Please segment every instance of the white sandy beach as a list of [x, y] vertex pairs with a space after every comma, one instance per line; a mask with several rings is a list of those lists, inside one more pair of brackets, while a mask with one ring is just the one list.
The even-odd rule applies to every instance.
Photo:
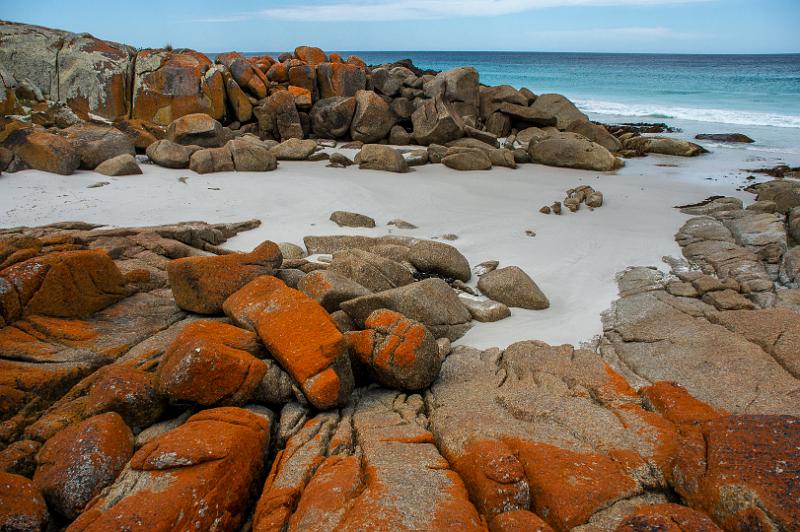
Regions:
[[[145, 175], [113, 178], [86, 171], [66, 177], [31, 170], [0, 176], [0, 226], [38, 225], [71, 219], [118, 226], [141, 226], [192, 220], [223, 222], [258, 218], [263, 222], [260, 228], [237, 236], [225, 245], [232, 249], [249, 250], [265, 239], [301, 243], [304, 235], [359, 234], [374, 236], [391, 233], [432, 239], [450, 233], [460, 237], [453, 242], [473, 265], [492, 258], [504, 265], [518, 265], [530, 274], [548, 296], [552, 307], [544, 312], [513, 309], [511, 318], [492, 324], [477, 324], [459, 343], [477, 347], [506, 346], [518, 340], [537, 338], [553, 344], [580, 343], [602, 332], [600, 316], [616, 295], [615, 273], [633, 265], [664, 266], [662, 256], [681, 254], [672, 237], [686, 218], [672, 206], [699, 201], [711, 195], [736, 195], [749, 200], [751, 195], [736, 191], [746, 176], [739, 168], [776, 165], [779, 155], [760, 158], [746, 151], [726, 149], [695, 159], [660, 156], [631, 160], [618, 173], [606, 174], [526, 164], [515, 170], [496, 168], [488, 172], [459, 173], [440, 165], [426, 165], [404, 175], [362, 170], [325, 168], [325, 162], [283, 162], [277, 171], [268, 173], [223, 173], [200, 175], [188, 170], [170, 170], [147, 164], [141, 165]], [[592, 212], [587, 209], [559, 216], [539, 214], [539, 207], [564, 199], [565, 190], [586, 183], [605, 193], [605, 206]], [[374, 229], [342, 229], [327, 219], [333, 210], [350, 210], [374, 217], [379, 225]], [[385, 223], [399, 217], [420, 227], [415, 230], [399, 230]], [[99, 188], [86, 188], [99, 180], [110, 184]], [[526, 229], [536, 232], [536, 237], [526, 236]], [[177, 178], [187, 176], [186, 184]]]

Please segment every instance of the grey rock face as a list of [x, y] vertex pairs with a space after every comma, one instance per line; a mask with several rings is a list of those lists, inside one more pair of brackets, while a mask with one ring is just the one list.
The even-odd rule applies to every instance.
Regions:
[[549, 307], [549, 301], [536, 284], [523, 270], [515, 266], [510, 266], [505, 268], [497, 269], [482, 275], [478, 283], [478, 288], [490, 298], [512, 307], [517, 307], [535, 310], [541, 310]]

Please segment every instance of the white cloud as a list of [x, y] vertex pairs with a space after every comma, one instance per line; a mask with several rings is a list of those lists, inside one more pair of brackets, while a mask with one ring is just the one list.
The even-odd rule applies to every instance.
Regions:
[[315, 20], [329, 22], [354, 21], [390, 21], [432, 19], [463, 17], [487, 17], [504, 15], [540, 9], [559, 7], [571, 7], [610, 6], [625, 7], [667, 5], [707, 2], [714, 0], [407, 0], [335, 1], [313, 5], [287, 5], [250, 12], [201, 19], [197, 21], [210, 22], [232, 22], [258, 18], [280, 20], [303, 21]]

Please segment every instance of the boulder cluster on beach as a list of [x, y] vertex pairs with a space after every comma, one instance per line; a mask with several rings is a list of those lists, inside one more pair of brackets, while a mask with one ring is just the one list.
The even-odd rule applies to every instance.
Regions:
[[[485, 351], [462, 345], [467, 330], [526, 311], [546, 313], [552, 302], [528, 273], [498, 257], [473, 266], [457, 247], [455, 234], [429, 240], [387, 233], [373, 217], [335, 210], [329, 220], [360, 235], [308, 235], [300, 242], [262, 242], [246, 254], [225, 248], [228, 239], [261, 226], [258, 220], [230, 223], [189, 222], [146, 227], [114, 227], [78, 222], [0, 229], [0, 531], [214, 530], [291, 531], [699, 531], [795, 530], [800, 514], [800, 181], [783, 178], [796, 170], [780, 168], [780, 177], [748, 186], [756, 201], [717, 196], [679, 209], [690, 217], [675, 235], [683, 258], [667, 258], [671, 272], [636, 266], [618, 274], [619, 296], [602, 318], [603, 333], [579, 348], [531, 340]], [[327, 161], [333, 179], [344, 166], [398, 172], [426, 162], [465, 171], [536, 163], [604, 171], [618, 168], [622, 158], [652, 153], [693, 156], [704, 152], [699, 145], [641, 131], [634, 126], [593, 124], [563, 96], [481, 85], [476, 70], [466, 67], [439, 73], [420, 71], [409, 62], [373, 67], [305, 46], [275, 58], [222, 54], [213, 61], [192, 50], [137, 50], [87, 36], [0, 21], [0, 158], [3, 170], [37, 169], [66, 175], [81, 167], [114, 176], [136, 174], [146, 156], [154, 165], [208, 172], [276, 170], [279, 161]], [[541, 212], [600, 208], [603, 193], [584, 183]], [[386, 226], [416, 230], [411, 222], [393, 218]]]
[[[199, 222], [140, 228], [106, 228], [78, 222], [0, 230], [0, 528], [7, 530], [213, 529], [222, 530], [671, 530], [789, 530], [800, 520], [797, 496], [800, 432], [800, 185], [777, 179], [751, 187], [758, 200], [745, 208], [738, 198], [713, 198], [681, 209], [692, 216], [675, 236], [685, 258], [673, 260], [669, 276], [650, 268], [631, 268], [618, 277], [620, 296], [603, 318], [604, 335], [581, 349], [526, 340], [502, 350], [451, 346], [473, 323], [507, 318], [510, 306], [543, 310], [550, 302], [523, 270], [491, 260], [472, 268], [457, 248], [444, 242], [395, 236], [306, 236], [302, 244], [264, 242], [247, 254], [225, 250], [225, 240], [260, 223], [214, 224]], [[337, 211], [335, 220], [379, 230], [373, 219]], [[478, 276], [477, 289], [465, 283]]]
[[404, 172], [414, 165], [439, 162], [455, 170], [487, 170], [495, 166], [516, 168], [518, 164], [531, 163], [611, 172], [623, 164], [619, 158], [654, 153], [691, 156], [705, 152], [698, 144], [666, 137], [645, 137], [621, 128], [611, 133], [604, 125], [593, 123], [565, 97], [554, 93], [537, 95], [527, 89], [482, 85], [474, 67], [463, 67], [437, 73], [420, 70], [408, 61], [369, 67], [357, 55], [346, 58], [305, 45], [275, 58], [268, 56], [247, 57], [237, 52], [218, 54], [214, 60], [192, 49], [138, 49], [80, 34], [0, 21], [0, 114], [4, 115], [0, 137], [0, 172], [31, 168], [67, 175], [82, 167], [113, 176], [141, 173], [134, 155], [145, 151], [151, 162], [167, 168], [189, 168], [199, 173], [274, 170], [280, 160], [322, 160], [331, 157], [320, 149], [340, 146], [360, 150], [349, 157], [340, 153], [331, 167], [356, 163], [364, 169]]

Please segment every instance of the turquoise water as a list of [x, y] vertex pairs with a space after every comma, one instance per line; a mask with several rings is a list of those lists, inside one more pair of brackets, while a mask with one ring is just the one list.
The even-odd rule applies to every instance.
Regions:
[[777, 149], [800, 154], [800, 54], [774, 55], [700, 55], [478, 52], [345, 52], [341, 55], [355, 53], [372, 65], [408, 58], [422, 69], [442, 70], [467, 65], [474, 66], [479, 71], [482, 83], [491, 85], [508, 84], [518, 88], [527, 87], [536, 93], [556, 92], [565, 94], [592, 118], [601, 121], [616, 119], [665, 122], [685, 127], [694, 132], [712, 133], [737, 131], [750, 134], [760, 142], [751, 148]]

